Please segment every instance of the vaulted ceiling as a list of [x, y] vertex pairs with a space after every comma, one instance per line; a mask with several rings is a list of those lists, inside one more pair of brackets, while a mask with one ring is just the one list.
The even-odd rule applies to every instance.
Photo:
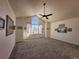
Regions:
[[35, 15], [39, 16], [39, 14], [43, 14], [44, 13], [43, 9], [44, 11], [43, 5], [44, 1], [46, 4], [46, 14], [53, 13], [53, 15], [48, 17], [50, 19], [47, 19], [51, 22], [52, 20], [52, 22], [66, 19], [70, 18], [79, 17], [79, 0], [9, 0], [10, 3], [15, 13], [16, 17], [26, 17]]

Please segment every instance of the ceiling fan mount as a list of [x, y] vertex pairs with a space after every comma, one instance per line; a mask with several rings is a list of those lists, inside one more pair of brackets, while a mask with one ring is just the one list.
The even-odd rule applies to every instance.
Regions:
[[41, 16], [46, 18], [47, 20], [48, 18], [48, 16], [54, 15], [52, 14], [47, 14], [46, 16], [45, 11], [45, 9], [46, 3], [43, 4], [44, 8], [44, 15], [40, 14]]

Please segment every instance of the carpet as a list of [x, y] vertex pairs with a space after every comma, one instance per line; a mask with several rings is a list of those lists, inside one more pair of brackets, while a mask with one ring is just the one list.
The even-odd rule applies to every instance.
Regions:
[[33, 38], [35, 39], [30, 39], [20, 42], [16, 43], [14, 48], [9, 59], [79, 59], [79, 46], [78, 46], [64, 42], [54, 39], [48, 38], [35, 38], [37, 39]]

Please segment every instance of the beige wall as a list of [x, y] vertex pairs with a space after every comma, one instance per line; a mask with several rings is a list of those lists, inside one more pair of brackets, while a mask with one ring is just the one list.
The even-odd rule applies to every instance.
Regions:
[[[45, 36], [46, 38], [50, 37], [50, 22], [46, 21], [45, 22]], [[47, 19], [46, 18], [46, 20], [47, 20]]]
[[[51, 35], [51, 38], [54, 38], [62, 41], [69, 42], [70, 43], [79, 45], [79, 17], [75, 18], [67, 19], [66, 20], [53, 23], [51, 23], [51, 33], [50, 31]], [[72, 32], [64, 33], [59, 33], [55, 31], [55, 28], [57, 28], [59, 24], [65, 24], [67, 26], [65, 27], [72, 28]]]
[[50, 22], [47, 22], [47, 37], [50, 37]]
[[[0, 30], [0, 59], [8, 59], [8, 57], [9, 57], [12, 50], [15, 44], [15, 33], [14, 33], [11, 35], [7, 36], [5, 35], [6, 33], [6, 28], [2, 30]], [[15, 16], [9, 3], [8, 0], [0, 0], [0, 17], [4, 18], [6, 22], [6, 17], [7, 13], [15, 22]], [[6, 26], [6, 25], [5, 24], [5, 26]]]

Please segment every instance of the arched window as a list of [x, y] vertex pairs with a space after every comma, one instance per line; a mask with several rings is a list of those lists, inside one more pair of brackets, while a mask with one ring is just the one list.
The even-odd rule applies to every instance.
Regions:
[[34, 25], [39, 25], [39, 21], [38, 17], [34, 16], [32, 16], [32, 20], [31, 24]]
[[34, 16], [32, 16], [32, 23], [31, 21], [32, 27], [32, 34], [42, 34], [42, 26], [39, 21], [38, 17]]

